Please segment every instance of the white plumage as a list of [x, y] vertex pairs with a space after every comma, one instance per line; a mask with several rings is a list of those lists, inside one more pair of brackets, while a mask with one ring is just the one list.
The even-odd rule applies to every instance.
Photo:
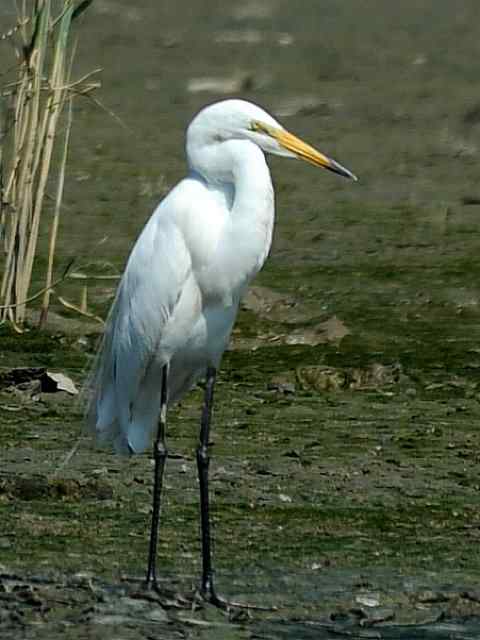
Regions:
[[110, 313], [91, 385], [93, 394], [89, 409], [89, 420], [101, 442], [112, 440], [118, 452], [143, 452], [149, 444], [156, 426], [160, 407], [160, 378], [163, 365], [169, 361], [169, 404], [179, 399], [211, 365], [217, 369], [228, 342], [241, 298], [248, 284], [263, 265], [270, 249], [274, 219], [274, 193], [263, 151], [291, 157], [300, 157], [350, 177], [350, 172], [321, 154], [311, 157], [312, 149], [284, 130], [280, 124], [259, 107], [241, 100], [228, 100], [206, 107], [194, 118], [187, 131], [186, 145], [189, 173], [161, 202], [142, 231], [130, 255]]
[[214, 586], [209, 515], [208, 471], [209, 465], [209, 437], [216, 372], [229, 339], [241, 299], [249, 283], [262, 266], [270, 250], [274, 220], [274, 193], [264, 152], [302, 159], [355, 180], [349, 171], [291, 134], [259, 107], [241, 100], [228, 100], [206, 107], [194, 118], [187, 131], [186, 151], [190, 173], [160, 203], [140, 235], [130, 255], [110, 313], [92, 379], [88, 418], [100, 441], [113, 441], [118, 452], [133, 453], [144, 451], [157, 431], [153, 452], [155, 461], [152, 518], [146, 585], [158, 588], [156, 573], [156, 555], [163, 475], [166, 458], [166, 406], [179, 399], [202, 376], [206, 377], [205, 395], [196, 457], [199, 475], [203, 562], [201, 591], [214, 604], [224, 607], [226, 602], [217, 595]]

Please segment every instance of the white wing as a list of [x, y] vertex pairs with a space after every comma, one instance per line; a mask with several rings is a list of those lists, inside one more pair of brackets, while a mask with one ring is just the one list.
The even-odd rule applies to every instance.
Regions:
[[160, 404], [161, 370], [176, 348], [175, 341], [182, 340], [182, 327], [172, 326], [171, 318], [182, 297], [190, 295], [188, 282], [191, 271], [191, 259], [181, 228], [177, 223], [185, 207], [191, 206], [193, 195], [187, 181], [182, 181], [160, 204], [144, 228], [131, 253], [107, 322], [103, 340], [90, 383], [91, 394], [87, 415], [90, 427], [96, 431], [99, 442], [114, 441], [116, 449], [122, 452], [135, 452], [144, 450], [150, 441], [152, 431], [156, 425]]

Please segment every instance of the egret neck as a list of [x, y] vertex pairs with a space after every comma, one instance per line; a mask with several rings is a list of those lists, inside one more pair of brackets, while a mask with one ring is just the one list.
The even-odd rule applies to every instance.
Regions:
[[[233, 140], [221, 146], [228, 146], [232, 171], [233, 202], [230, 209], [229, 218], [224, 229], [224, 236], [220, 243], [220, 262], [223, 274], [228, 275], [229, 285], [241, 295], [248, 284], [264, 264], [271, 245], [274, 220], [274, 193], [269, 169], [263, 152], [254, 144], [246, 140]], [[223, 184], [222, 189], [227, 187]]]

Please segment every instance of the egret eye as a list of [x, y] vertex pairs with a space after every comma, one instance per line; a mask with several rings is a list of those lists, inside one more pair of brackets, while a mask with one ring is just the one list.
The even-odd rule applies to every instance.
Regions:
[[263, 134], [268, 136], [272, 138], [276, 138], [278, 131], [275, 127], [268, 125], [260, 121], [254, 120], [251, 124], [251, 130], [257, 133]]
[[250, 130], [256, 132], [260, 133], [269, 134], [269, 132], [267, 126], [262, 123], [258, 121], [252, 121], [250, 125]]

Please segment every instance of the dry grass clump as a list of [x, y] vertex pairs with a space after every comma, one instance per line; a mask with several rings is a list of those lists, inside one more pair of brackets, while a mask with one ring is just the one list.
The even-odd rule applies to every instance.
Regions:
[[[85, 0], [79, 3], [72, 0], [23, 0], [19, 5], [16, 25], [1, 36], [0, 45], [13, 51], [11, 68], [4, 74], [1, 95], [3, 111], [0, 117], [0, 228], [3, 251], [1, 256], [0, 321], [10, 321], [19, 330], [25, 319], [27, 304], [36, 298], [43, 297], [40, 325], [45, 322], [54, 280], [54, 257], [62, 205], [64, 181], [72, 119], [72, 100], [79, 95], [89, 95], [99, 85], [90, 78], [97, 70], [76, 81], [72, 80], [71, 73], [76, 44], [72, 44], [72, 26], [76, 18], [86, 10], [93, 0]], [[29, 294], [33, 266], [37, 251], [39, 232], [47, 204], [53, 202], [53, 215], [49, 216], [49, 248], [44, 288], [33, 295]]]

